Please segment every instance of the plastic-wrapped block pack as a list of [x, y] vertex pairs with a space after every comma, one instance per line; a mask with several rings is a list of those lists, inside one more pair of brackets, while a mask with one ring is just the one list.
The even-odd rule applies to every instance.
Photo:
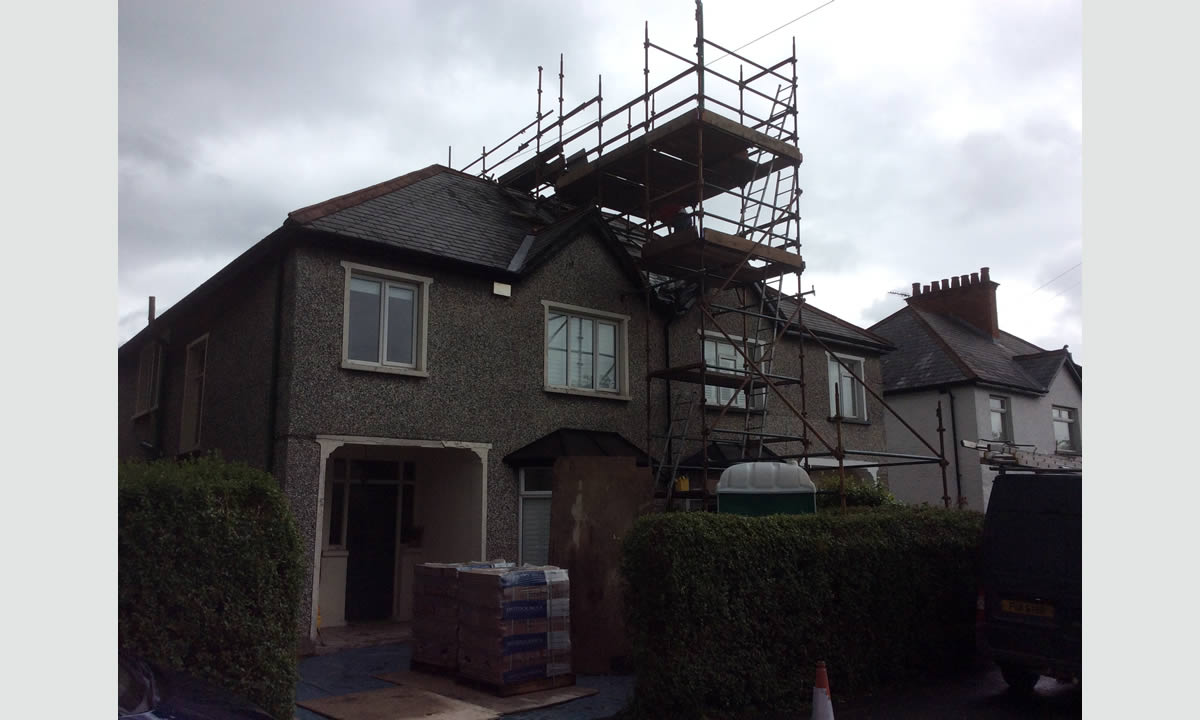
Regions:
[[461, 676], [496, 686], [507, 686], [571, 673], [569, 582], [567, 571], [553, 566], [527, 567], [517, 569], [463, 569], [458, 575], [458, 671]]
[[412, 658], [414, 663], [450, 670], [457, 668], [458, 644], [458, 574], [465, 568], [479, 568], [512, 567], [513, 564], [500, 561], [461, 563], [424, 563], [414, 567], [413, 588]]

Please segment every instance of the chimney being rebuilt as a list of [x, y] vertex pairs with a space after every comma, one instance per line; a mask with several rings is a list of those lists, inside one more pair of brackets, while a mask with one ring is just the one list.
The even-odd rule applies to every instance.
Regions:
[[907, 304], [922, 311], [957, 317], [995, 339], [999, 338], [996, 298], [997, 283], [991, 280], [988, 266], [978, 272], [933, 282], [923, 288], [920, 283], [912, 283], [912, 296], [906, 299]]

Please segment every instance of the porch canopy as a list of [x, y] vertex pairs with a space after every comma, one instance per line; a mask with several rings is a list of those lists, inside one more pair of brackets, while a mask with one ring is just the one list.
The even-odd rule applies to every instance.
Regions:
[[617, 432], [562, 428], [542, 437], [504, 456], [504, 462], [515, 467], [552, 465], [558, 457], [630, 456], [637, 458], [638, 465], [650, 462], [647, 454]]

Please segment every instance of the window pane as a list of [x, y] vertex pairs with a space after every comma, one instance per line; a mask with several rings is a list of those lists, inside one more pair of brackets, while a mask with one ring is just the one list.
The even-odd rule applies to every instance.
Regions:
[[205, 372], [206, 352], [206, 347], [207, 341], [194, 343], [188, 350], [187, 365], [187, 377], [196, 377], [201, 375]]
[[389, 284], [387, 288], [388, 295], [386, 344], [387, 348], [386, 359], [391, 362], [414, 364], [415, 291], [411, 288]]
[[593, 321], [586, 318], [570, 317], [568, 325], [568, 338], [569, 356], [568, 375], [569, 385], [573, 387], [588, 388], [593, 388], [593, 370], [594, 366], [593, 345]]
[[1072, 450], [1073, 448], [1070, 435], [1071, 423], [1060, 421], [1053, 422], [1054, 428], [1056, 447], [1059, 450]]
[[552, 488], [552, 481], [553, 469], [549, 467], [530, 467], [521, 469], [524, 484], [522, 492], [550, 492]]
[[617, 389], [616, 338], [616, 326], [610, 323], [601, 322], [597, 324], [597, 375], [596, 388], [612, 390]]
[[380, 301], [381, 291], [381, 282], [352, 277], [350, 290], [348, 355], [349, 359], [373, 362], [379, 362]]
[[597, 360], [597, 376], [596, 387], [602, 389], [613, 390], [617, 389], [615, 357], [611, 356], [600, 355]]
[[548, 563], [548, 553], [551, 497], [526, 497], [522, 498], [521, 561], [526, 564], [544, 565]]
[[994, 397], [990, 397], [989, 400], [990, 405], [990, 409], [995, 410], [1005, 410], [1005, 402], [1003, 398]]
[[547, 331], [547, 342], [548, 346], [547, 357], [547, 384], [557, 386], [567, 386], [567, 319], [565, 315], [551, 313], [548, 318]]
[[991, 440], [1005, 440], [1004, 419], [1004, 414], [993, 410], [990, 414], [991, 422]]
[[343, 528], [345, 492], [345, 483], [334, 482], [332, 486], [330, 501], [330, 525], [328, 545], [343, 545]]

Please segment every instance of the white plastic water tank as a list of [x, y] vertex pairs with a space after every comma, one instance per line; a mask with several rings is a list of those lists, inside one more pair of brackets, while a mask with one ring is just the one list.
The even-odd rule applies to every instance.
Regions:
[[718, 493], [777, 494], [790, 493], [815, 493], [816, 487], [805, 470], [797, 464], [777, 462], [747, 462], [731, 466], [723, 471], [720, 477], [717, 488]]

